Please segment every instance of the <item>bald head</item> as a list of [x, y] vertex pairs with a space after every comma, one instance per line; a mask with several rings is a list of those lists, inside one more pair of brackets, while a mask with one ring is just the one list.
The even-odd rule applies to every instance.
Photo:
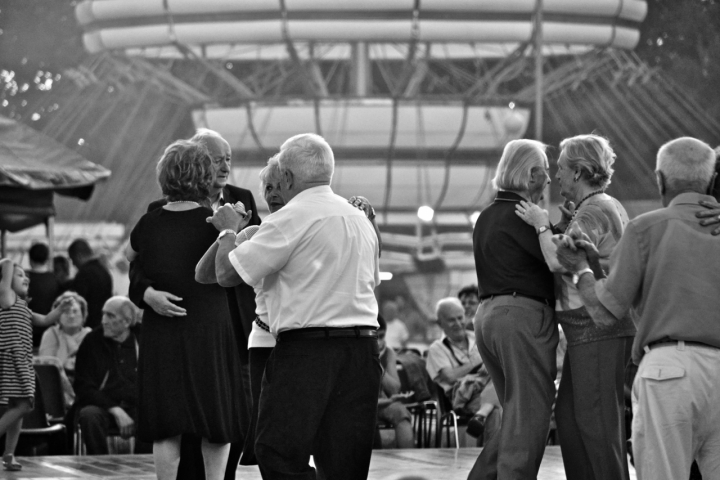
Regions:
[[436, 314], [439, 324], [445, 335], [455, 342], [461, 341], [465, 338], [464, 315], [464, 309], [459, 299], [455, 297], [448, 297], [439, 301], [436, 306]]
[[663, 197], [669, 200], [680, 193], [690, 191], [700, 193], [706, 193], [714, 171], [715, 159], [715, 153], [709, 145], [697, 139], [690, 137], [681, 137], [667, 143], [660, 148], [657, 155], [657, 165], [658, 179]]
[[102, 325], [104, 336], [110, 338], [119, 342], [123, 342], [129, 335], [130, 327], [136, 323], [137, 311], [133, 303], [127, 297], [121, 296], [114, 296], [107, 300], [103, 307]]

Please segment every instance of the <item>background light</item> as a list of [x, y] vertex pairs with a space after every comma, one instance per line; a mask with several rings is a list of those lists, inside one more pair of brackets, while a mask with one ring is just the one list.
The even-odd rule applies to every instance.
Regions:
[[418, 210], [417, 215], [419, 219], [423, 221], [428, 222], [432, 221], [434, 215], [434, 211], [431, 207], [427, 206], [421, 206]]
[[481, 212], [479, 211], [474, 211], [470, 216], [470, 221], [473, 227], [476, 223], [479, 217]]
[[393, 274], [390, 272], [385, 272], [381, 271], [379, 275], [381, 281], [388, 281], [392, 279], [393, 278]]

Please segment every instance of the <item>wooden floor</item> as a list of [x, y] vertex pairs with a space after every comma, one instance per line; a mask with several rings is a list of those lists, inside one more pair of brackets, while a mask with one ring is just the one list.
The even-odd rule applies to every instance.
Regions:
[[[0, 471], [0, 479], [43, 479], [64, 480], [75, 479], [150, 480], [155, 478], [152, 457], [148, 455], [118, 455], [116, 456], [91, 456], [77, 457], [69, 456], [19, 457], [18, 460], [25, 466], [21, 472], [12, 472]], [[428, 480], [465, 480], [481, 449], [477, 448], [463, 448], [459, 449], [419, 449], [397, 450], [374, 450], [368, 480], [389, 480], [404, 475], [416, 474]], [[547, 447], [542, 465], [538, 476], [538, 480], [554, 480], [565, 479], [561, 455], [559, 447]], [[235, 479], [250, 480], [261, 480], [257, 467], [239, 467]], [[637, 479], [631, 467], [631, 479]]]

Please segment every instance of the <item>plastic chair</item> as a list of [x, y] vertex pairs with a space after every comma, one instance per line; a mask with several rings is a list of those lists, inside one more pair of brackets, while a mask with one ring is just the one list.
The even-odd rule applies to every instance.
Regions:
[[435, 384], [435, 396], [439, 409], [439, 416], [438, 427], [436, 431], [436, 445], [438, 448], [441, 446], [443, 429], [446, 429], [446, 436], [447, 446], [451, 445], [450, 429], [452, 427], [454, 435], [456, 449], [460, 447], [459, 436], [459, 431], [458, 427], [462, 426], [466, 426], [470, 416], [460, 416], [453, 410], [451, 401], [447, 397], [443, 389], [439, 385]]
[[43, 404], [46, 413], [50, 424], [62, 423], [66, 413], [64, 401], [64, 396], [61, 379], [61, 373], [55, 365], [47, 364], [35, 364], [34, 367], [37, 377], [39, 388], [42, 392]]
[[[121, 454], [125, 453], [129, 454], [133, 454], [135, 450], [135, 437], [131, 437], [126, 440], [121, 437], [119, 429], [115, 428], [111, 428], [108, 432], [107, 438], [108, 450], [108, 454]], [[80, 425], [76, 420], [75, 424], [74, 447], [73, 454], [77, 456], [84, 456], [88, 454], [83, 440], [82, 431]]]
[[64, 424], [49, 425], [48, 420], [48, 416], [45, 409], [45, 404], [43, 396], [43, 392], [36, 376], [35, 402], [34, 409], [23, 418], [23, 423], [17, 448], [17, 452], [21, 454], [38, 455], [50, 454], [51, 455], [63, 455], [67, 453], [66, 428]]
[[[415, 443], [418, 448], [428, 448], [431, 446], [432, 432], [433, 427], [437, 428], [438, 406], [436, 401], [432, 400], [425, 400], [416, 402], [405, 404], [406, 407], [413, 416], [412, 426], [415, 437]], [[407, 374], [402, 365], [398, 360], [397, 365], [397, 370], [401, 384], [401, 391], [411, 391], [410, 384]]]

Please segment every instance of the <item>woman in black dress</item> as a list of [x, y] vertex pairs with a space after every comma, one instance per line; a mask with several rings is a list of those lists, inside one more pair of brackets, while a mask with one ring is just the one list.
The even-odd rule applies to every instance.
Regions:
[[213, 212], [199, 203], [207, 197], [211, 181], [211, 158], [204, 146], [179, 140], [167, 148], [157, 167], [158, 182], [168, 202], [165, 206], [145, 214], [132, 231], [127, 253], [130, 260], [139, 257], [149, 278], [153, 278], [158, 289], [173, 292], [183, 300], [178, 303], [186, 309], [188, 315], [180, 317], [163, 317], [149, 309], [144, 310], [138, 374], [139, 392], [138, 438], [152, 443], [158, 479], [175, 479], [180, 456], [180, 439], [182, 434], [189, 433], [202, 437], [202, 450], [207, 480], [224, 477], [230, 443], [241, 438], [237, 400], [241, 395], [239, 362], [224, 290], [217, 285], [201, 285], [194, 281], [195, 265], [218, 235], [215, 228], [205, 221]]

